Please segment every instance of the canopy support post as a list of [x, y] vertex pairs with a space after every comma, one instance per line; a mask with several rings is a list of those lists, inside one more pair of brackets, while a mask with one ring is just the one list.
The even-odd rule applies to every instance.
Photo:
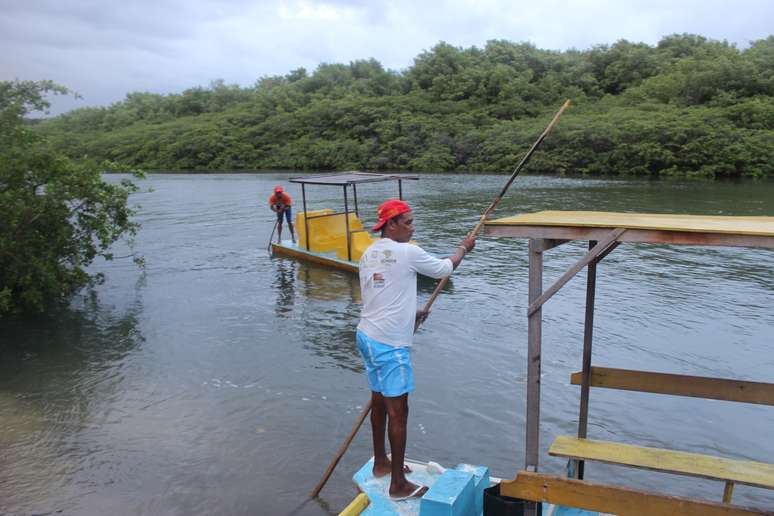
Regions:
[[305, 230], [306, 250], [311, 251], [310, 247], [310, 243], [309, 228], [307, 206], [306, 202], [305, 189], [305, 184], [301, 182], [302, 196], [302, 200], [304, 215], [304, 226]]
[[[525, 454], [525, 470], [533, 472], [538, 471], [539, 444], [540, 406], [542, 308], [538, 307], [535, 311], [528, 314], [528, 361], [527, 396]], [[529, 239], [529, 277], [528, 282], [529, 302], [534, 303], [540, 296], [542, 292], [543, 257], [542, 249], [545, 243], [538, 239]], [[535, 503], [529, 503], [526, 509], [526, 515], [535, 515], [537, 509]]]
[[[596, 277], [597, 260], [593, 260], [587, 267], [587, 281], [586, 298], [582, 368], [582, 378], [578, 430], [578, 438], [587, 438], [589, 402], [592, 355], [593, 326], [595, 303]], [[583, 480], [585, 462], [577, 459], [574, 470], [576, 479]], [[589, 250], [593, 249], [597, 242], [589, 240]]]
[[345, 219], [346, 240], [347, 244], [347, 259], [352, 262], [351, 251], [351, 235], [350, 231], [348, 202], [347, 187], [346, 183], [343, 187], [344, 193]]

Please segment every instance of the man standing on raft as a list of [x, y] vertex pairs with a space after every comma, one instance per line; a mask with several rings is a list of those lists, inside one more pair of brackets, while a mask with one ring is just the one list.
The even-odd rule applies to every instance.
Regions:
[[277, 217], [277, 243], [281, 245], [282, 223], [283, 214], [288, 224], [290, 231], [293, 243], [296, 242], [294, 233], [294, 229], [292, 221], [292, 210], [291, 205], [292, 201], [290, 196], [283, 191], [282, 187], [278, 185], [274, 188], [274, 192], [269, 198], [269, 203], [270, 209], [276, 213]]
[[[372, 230], [381, 230], [381, 238], [369, 247], [360, 258], [359, 271], [363, 305], [360, 322], [357, 328], [357, 346], [363, 358], [372, 395], [371, 419], [374, 451], [374, 476], [379, 477], [391, 474], [389, 493], [392, 499], [399, 500], [422, 496], [429, 488], [410, 483], [404, 474], [410, 471], [404, 464], [407, 434], [408, 394], [414, 390], [413, 372], [410, 361], [410, 350], [416, 321], [422, 322], [429, 314], [417, 309], [417, 273], [437, 279], [449, 276], [462, 261], [466, 253], [475, 247], [475, 238], [466, 238], [462, 240], [454, 255], [444, 259], [435, 258], [419, 247], [409, 242], [414, 232], [413, 216], [407, 203], [395, 199], [384, 202], [378, 209], [379, 220]], [[389, 437], [392, 461], [387, 457], [385, 447], [385, 428]]]

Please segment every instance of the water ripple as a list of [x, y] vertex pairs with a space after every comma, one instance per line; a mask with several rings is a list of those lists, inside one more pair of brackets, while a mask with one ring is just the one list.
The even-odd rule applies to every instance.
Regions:
[[[0, 332], [11, 344], [0, 346], [0, 487], [3, 513], [136, 514], [286, 514], [315, 483], [369, 396], [354, 338], [361, 300], [356, 276], [266, 255], [266, 248], [274, 220], [264, 201], [273, 186], [298, 173], [206, 175], [151, 175], [145, 183], [155, 191], [140, 193], [142, 230], [135, 246], [148, 262], [144, 275], [125, 261], [94, 264], [108, 281], [78, 297], [69, 309], [32, 320], [2, 321]], [[622, 244], [599, 265], [595, 325], [595, 365], [772, 382], [774, 309], [774, 252], [762, 250]], [[412, 396], [407, 455], [453, 465], [462, 461], [487, 464], [497, 476], [509, 477], [522, 465], [526, 377], [527, 241], [483, 237], [435, 304], [430, 318], [417, 335], [413, 353], [417, 390]], [[764, 407], [597, 389], [591, 393], [590, 437], [774, 462], [774, 443], [759, 437], [771, 434], [774, 415]], [[496, 210], [495, 217], [542, 209], [595, 210], [754, 215], [774, 215], [774, 184], [590, 179], [521, 176]], [[546, 471], [561, 473], [565, 463], [544, 454], [554, 435], [576, 432], [579, 388], [569, 384], [569, 374], [580, 369], [586, 278], [581, 272], [544, 306], [541, 443]], [[425, 176], [418, 183], [406, 182], [404, 192], [416, 211], [417, 239], [433, 253], [450, 253], [506, 179], [501, 176]], [[372, 454], [366, 428], [354, 440], [318, 504], [304, 506], [302, 514], [325, 514], [346, 505], [353, 494], [349, 475]], [[643, 488], [718, 498], [716, 484], [634, 471], [630, 482]], [[583, 255], [587, 245], [573, 242], [546, 252], [545, 287]], [[359, 187], [361, 216], [371, 224], [380, 199], [397, 195], [393, 184]], [[322, 188], [309, 191], [310, 208], [341, 207], [340, 193]], [[773, 506], [771, 493], [742, 488], [734, 496], [742, 503]], [[621, 470], [595, 464], [588, 467], [599, 480], [621, 474]], [[430, 296], [436, 282], [423, 279], [418, 286], [422, 303]]]

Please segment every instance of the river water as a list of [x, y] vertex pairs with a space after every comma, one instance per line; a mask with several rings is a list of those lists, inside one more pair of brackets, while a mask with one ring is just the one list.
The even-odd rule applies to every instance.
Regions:
[[[286, 182], [289, 173], [270, 174], [150, 175], [132, 200], [142, 205], [138, 218], [143, 226], [133, 248], [148, 263], [142, 271], [127, 258], [93, 264], [92, 271], [106, 273], [105, 284], [79, 294], [68, 308], [37, 317], [0, 321], [0, 514], [158, 515], [336, 514], [354, 496], [351, 474], [370, 457], [370, 427], [364, 426], [319, 499], [302, 505], [369, 396], [354, 342], [360, 296], [356, 276], [266, 255], [273, 219], [265, 201], [275, 183], [284, 183], [300, 205], [300, 192]], [[774, 250], [653, 246], [623, 244], [599, 265], [594, 365], [774, 382]], [[483, 237], [434, 306], [433, 314], [416, 337], [414, 355], [417, 389], [411, 397], [408, 456], [450, 465], [462, 462], [488, 465], [495, 476], [512, 477], [524, 460], [527, 274], [526, 241]], [[592, 390], [589, 437], [774, 462], [774, 411], [773, 407], [603, 390]], [[526, 176], [518, 179], [496, 213], [501, 216], [543, 209], [594, 210], [774, 216], [774, 183], [576, 179]], [[579, 388], [569, 384], [569, 374], [580, 369], [585, 279], [581, 273], [545, 306], [541, 444], [541, 469], [559, 474], [565, 463], [544, 452], [555, 436], [576, 432]], [[404, 193], [415, 209], [416, 239], [434, 253], [450, 252], [505, 181], [503, 176], [430, 175], [404, 185]], [[586, 478], [720, 500], [722, 483], [589, 463]], [[585, 245], [577, 242], [546, 253], [546, 285], [583, 254]], [[377, 203], [396, 192], [392, 184], [360, 187], [360, 211], [371, 224]], [[734, 501], [766, 507], [774, 506], [773, 492], [738, 485]], [[320, 187], [310, 192], [311, 207], [341, 207], [340, 190]], [[430, 296], [434, 282], [421, 281], [421, 302]], [[132, 252], [122, 243], [115, 252], [119, 257]]]

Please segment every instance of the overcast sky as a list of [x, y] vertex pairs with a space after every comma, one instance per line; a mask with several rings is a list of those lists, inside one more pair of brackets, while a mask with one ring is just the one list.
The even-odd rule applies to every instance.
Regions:
[[528, 41], [544, 49], [583, 49], [621, 39], [654, 44], [664, 35], [687, 32], [729, 41], [744, 49], [750, 41], [774, 35], [774, 0], [471, 0], [467, 1], [377, 0], [287, 0], [0, 0], [0, 79], [52, 79], [81, 93], [83, 100], [57, 100], [54, 112], [82, 106], [105, 105], [120, 100], [130, 91], [179, 92], [192, 86], [207, 86], [213, 78], [249, 87], [261, 76], [281, 74], [302, 66], [311, 71], [320, 63], [346, 63], [358, 59], [375, 58], [388, 68], [401, 71], [411, 65], [415, 56], [442, 41], [461, 47], [482, 46], [490, 39]]

